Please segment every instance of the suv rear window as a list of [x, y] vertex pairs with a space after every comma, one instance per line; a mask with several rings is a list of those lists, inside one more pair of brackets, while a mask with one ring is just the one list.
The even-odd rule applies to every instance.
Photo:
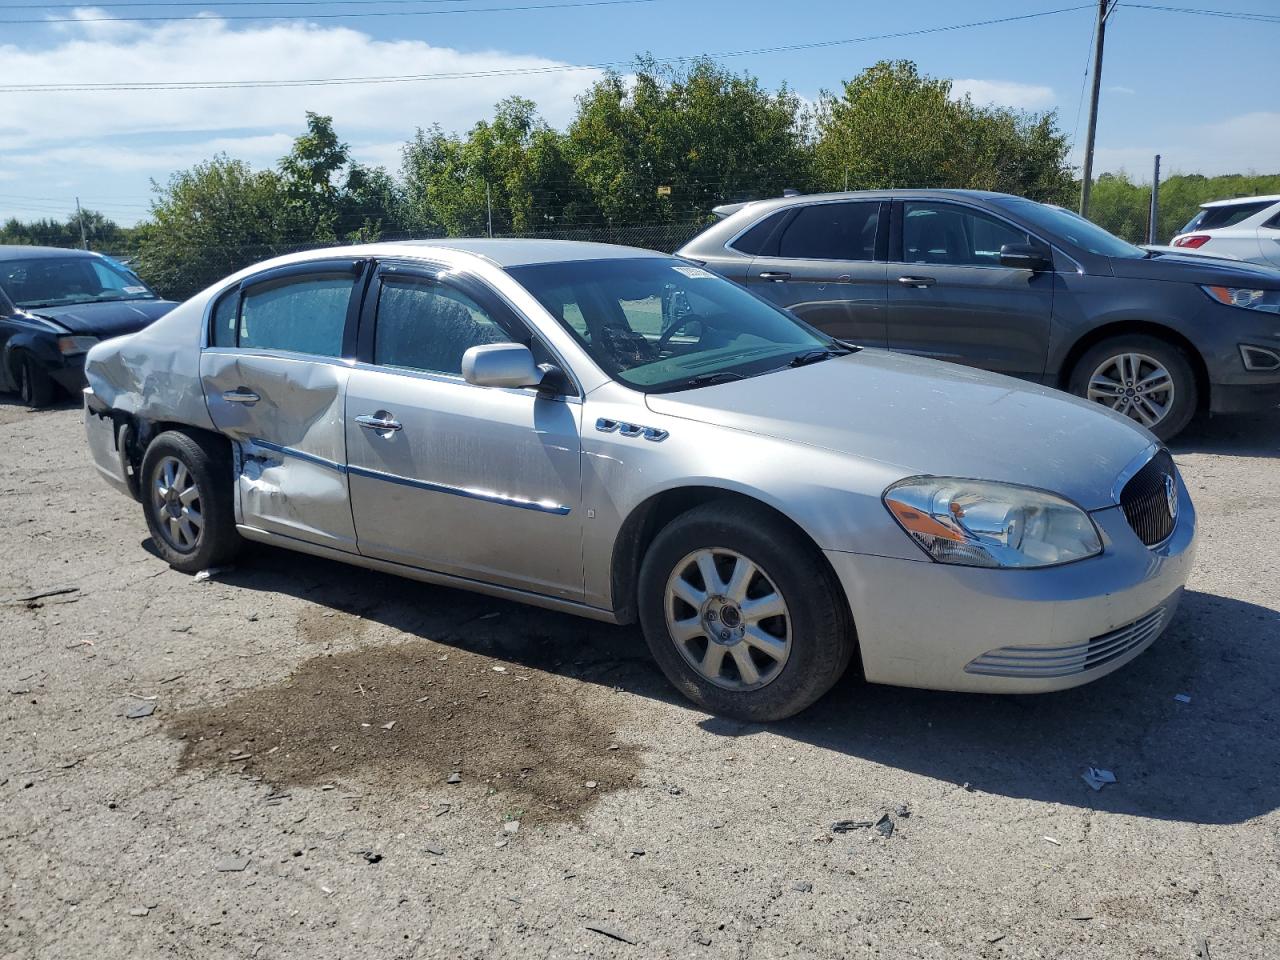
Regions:
[[880, 205], [878, 201], [820, 203], [802, 207], [782, 234], [778, 254], [780, 258], [868, 261], [874, 260]]
[[769, 244], [775, 230], [789, 211], [782, 210], [767, 217], [727, 244], [729, 248], [745, 254], [753, 256], [768, 252], [766, 249]]
[[1275, 200], [1256, 202], [1246, 202], [1202, 208], [1183, 229], [1182, 233], [1215, 229], [1233, 226], [1271, 206]]

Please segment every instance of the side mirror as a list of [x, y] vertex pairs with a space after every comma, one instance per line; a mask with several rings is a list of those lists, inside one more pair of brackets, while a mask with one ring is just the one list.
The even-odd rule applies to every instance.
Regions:
[[1002, 266], [1020, 269], [1026, 269], [1038, 272], [1053, 270], [1052, 258], [1046, 251], [1032, 244], [1020, 243], [1011, 243], [1002, 245], [1000, 252], [999, 261]]
[[470, 347], [464, 352], [461, 365], [462, 375], [468, 383], [483, 386], [514, 388], [540, 386], [545, 372], [536, 365], [532, 352], [526, 345], [515, 343], [497, 343]]

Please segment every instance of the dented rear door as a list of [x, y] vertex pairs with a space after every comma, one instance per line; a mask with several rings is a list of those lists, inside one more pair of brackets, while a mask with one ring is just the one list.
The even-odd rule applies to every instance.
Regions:
[[214, 304], [209, 344], [201, 357], [201, 376], [212, 420], [237, 446], [237, 513], [239, 522], [266, 531], [356, 553], [355, 531], [350, 507], [343, 419], [364, 264], [359, 260], [312, 262], [252, 277]]

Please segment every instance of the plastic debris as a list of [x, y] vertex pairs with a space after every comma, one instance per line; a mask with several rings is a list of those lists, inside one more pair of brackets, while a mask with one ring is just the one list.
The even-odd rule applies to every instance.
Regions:
[[1105, 785], [1118, 783], [1113, 772], [1102, 768], [1089, 767], [1082, 775], [1082, 779], [1095, 791], [1100, 791]]
[[831, 827], [832, 832], [837, 833], [847, 833], [857, 829], [871, 828], [874, 824], [869, 820], [841, 820], [833, 823]]
[[628, 935], [609, 927], [593, 925], [587, 925], [586, 929], [592, 932], [597, 933], [614, 940], [633, 945], [637, 943], [635, 939]]
[[1061, 842], [1053, 837], [1045, 835], [1042, 839], [1056, 846], [1061, 846]]
[[134, 707], [125, 714], [126, 718], [131, 719], [139, 719], [149, 717], [155, 712], [156, 706], [155, 702], [146, 702]]
[[884, 814], [874, 825], [877, 832], [887, 839], [892, 836], [894, 829], [894, 821], [890, 818], [888, 814]]
[[228, 565], [221, 567], [215, 567], [207, 568], [196, 573], [192, 579], [196, 582], [204, 582], [210, 580], [218, 575], [234, 569]]
[[1174, 700], [1181, 703], [1187, 704], [1191, 703], [1191, 699], [1190, 695], [1183, 693], [1179, 693], [1174, 696]]
[[359, 850], [355, 852], [363, 858], [367, 863], [371, 865], [379, 863], [383, 859], [382, 855], [370, 850]]
[[791, 886], [791, 890], [802, 893], [810, 893], [813, 889], [812, 883], [804, 881], [796, 881]]
[[503, 828], [504, 832], [508, 834], [517, 834], [520, 828], [520, 820], [511, 820], [504, 823]]

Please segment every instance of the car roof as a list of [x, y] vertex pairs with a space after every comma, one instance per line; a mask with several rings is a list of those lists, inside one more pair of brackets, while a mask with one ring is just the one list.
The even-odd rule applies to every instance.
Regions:
[[1280, 195], [1262, 195], [1258, 196], [1241, 197], [1229, 199], [1208, 202], [1200, 204], [1201, 208], [1213, 208], [1236, 205], [1260, 203], [1268, 203], [1280, 201]]
[[505, 268], [547, 263], [632, 258], [663, 258], [671, 255], [648, 249], [594, 242], [525, 238], [498, 239], [486, 238], [446, 238], [433, 240], [395, 241], [384, 244], [371, 244], [369, 248], [399, 248], [406, 247], [444, 249], [482, 256], [498, 266]]
[[95, 252], [80, 249], [25, 245], [0, 245], [0, 258], [8, 260], [37, 259], [55, 256], [65, 257], [98, 258], [102, 256]]
[[981, 200], [1018, 199], [1014, 195], [998, 192], [964, 189], [918, 188], [901, 188], [807, 194], [762, 199], [722, 205], [714, 209], [719, 216], [726, 217], [744, 209], [763, 210], [781, 209], [797, 205], [838, 200], [877, 199], [891, 199], [903, 197], [930, 199], [963, 198]]

